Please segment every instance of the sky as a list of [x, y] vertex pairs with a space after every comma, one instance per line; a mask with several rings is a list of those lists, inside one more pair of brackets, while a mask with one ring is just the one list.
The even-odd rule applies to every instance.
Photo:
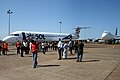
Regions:
[[[27, 31], [49, 32], [55, 32], [59, 33], [60, 31], [60, 24], [61, 26], [61, 32], [64, 33], [73, 33], [74, 31], [73, 27], [74, 28], [79, 26], [80, 27], [86, 26], [87, 27], [92, 27], [87, 29], [81, 30], [80, 34], [80, 38], [100, 38], [103, 31], [109, 31], [114, 34], [115, 32], [115, 28], [118, 27], [118, 35], [120, 35], [120, 0], [0, 0], [0, 38], [2, 39], [6, 36], [8, 35], [8, 29], [9, 17], [7, 13], [8, 10], [12, 10], [10, 11], [13, 12], [10, 17], [11, 17], [10, 20], [11, 21], [10, 25], [11, 29], [10, 27], [11, 32], [16, 31], [26, 30]], [[62, 24], [58, 23], [61, 22], [62, 22]]]

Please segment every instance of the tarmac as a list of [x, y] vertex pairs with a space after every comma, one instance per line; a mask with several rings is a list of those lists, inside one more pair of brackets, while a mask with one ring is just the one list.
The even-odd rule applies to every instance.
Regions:
[[45, 55], [40, 52], [39, 51], [38, 58], [38, 64], [37, 68], [34, 69], [33, 66], [32, 56], [31, 54], [27, 55], [24, 55], [24, 57], [20, 57], [20, 55], [17, 55], [16, 52], [15, 46], [10, 46], [9, 49], [8, 55], [0, 55], [0, 80], [120, 80], [120, 45], [114, 45], [96, 44], [85, 44], [84, 53], [83, 62], [76, 62], [76, 54], [72, 55], [68, 52], [68, 59], [66, 59], [58, 60], [58, 53], [59, 52], [50, 50], [51, 51], [46, 52], [46, 55]]

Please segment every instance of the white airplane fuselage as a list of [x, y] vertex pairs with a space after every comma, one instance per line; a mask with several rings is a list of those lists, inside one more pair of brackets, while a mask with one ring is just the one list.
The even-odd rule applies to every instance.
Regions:
[[80, 37], [78, 35], [74, 33], [72, 34], [57, 33], [55, 33], [44, 32], [40, 32], [26, 31], [16, 31], [12, 33], [10, 33], [12, 34], [8, 36], [3, 39], [3, 41], [6, 41], [8, 43], [16, 43], [19, 39], [20, 43], [23, 39], [23, 38], [27, 40], [31, 40], [42, 41], [59, 41], [59, 38], [62, 39], [68, 38], [70, 34], [72, 37], [72, 39], [77, 39]]
[[101, 36], [103, 40], [107, 40], [118, 39], [119, 37], [110, 33], [111, 32], [105, 31], [101, 34], [103, 35]]

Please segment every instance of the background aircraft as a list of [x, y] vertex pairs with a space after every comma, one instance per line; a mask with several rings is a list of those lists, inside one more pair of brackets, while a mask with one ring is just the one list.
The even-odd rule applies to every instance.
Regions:
[[26, 31], [16, 31], [12, 33], [8, 36], [3, 39], [3, 41], [6, 41], [8, 43], [12, 43], [13, 44], [17, 42], [19, 40], [21, 43], [22, 41], [23, 40], [27, 40], [28, 41], [33, 40], [41, 42], [44, 41], [59, 41], [59, 39], [63, 40], [67, 40], [71, 38], [72, 39], [79, 39], [80, 28], [81, 29], [87, 29], [85, 27], [79, 28], [81, 27], [77, 27], [76, 29], [75, 27], [75, 32], [70, 34], [60, 33], [56, 33], [44, 32], [40, 32]]
[[117, 31], [118, 29], [116, 27], [115, 35], [111, 34], [109, 31], [105, 31], [103, 32], [101, 38], [102, 36], [102, 38], [105, 42], [106, 43], [110, 44], [111, 43], [115, 43], [117, 41], [119, 44], [120, 36], [117, 36]]

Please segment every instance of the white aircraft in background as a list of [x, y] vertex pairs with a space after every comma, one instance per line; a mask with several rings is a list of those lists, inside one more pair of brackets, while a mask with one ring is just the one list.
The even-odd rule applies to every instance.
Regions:
[[16, 31], [12, 33], [8, 36], [3, 39], [3, 41], [6, 41], [8, 43], [13, 43], [13, 44], [17, 42], [19, 40], [21, 43], [23, 39], [24, 40], [28, 40], [26, 41], [30, 40], [28, 41], [33, 40], [35, 40], [40, 42], [45, 41], [59, 41], [59, 39], [63, 40], [67, 40], [71, 38], [72, 39], [79, 39], [80, 28], [81, 29], [85, 29], [88, 27], [80, 27], [82, 28], [78, 27], [77, 27], [75, 31], [76, 32], [71, 34], [57, 33], [44, 32], [40, 32], [26, 31]]
[[117, 36], [117, 27], [116, 30], [115, 35], [111, 34], [109, 31], [105, 31], [103, 32], [101, 37], [102, 37], [103, 40], [107, 43], [111, 43], [116, 41], [117, 39], [119, 43], [120, 37], [120, 36]]

